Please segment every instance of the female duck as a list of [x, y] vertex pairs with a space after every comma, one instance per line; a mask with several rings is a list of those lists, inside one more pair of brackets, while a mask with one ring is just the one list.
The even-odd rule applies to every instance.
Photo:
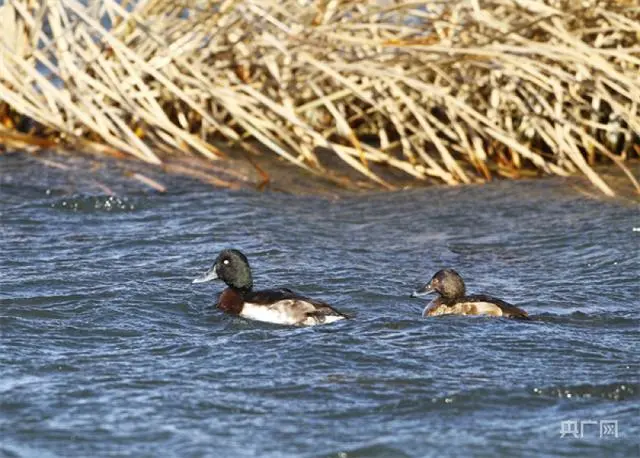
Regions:
[[218, 300], [217, 307], [226, 312], [254, 320], [286, 325], [308, 326], [329, 323], [348, 318], [325, 303], [301, 296], [286, 288], [257, 291], [253, 291], [253, 283], [251, 270], [246, 256], [236, 249], [226, 249], [219, 254], [212, 268], [201, 276], [193, 280], [195, 284], [220, 279], [226, 283], [228, 287], [221, 294]]
[[454, 269], [445, 269], [437, 272], [428, 283], [413, 293], [412, 298], [436, 292], [439, 296], [429, 303], [423, 312], [423, 316], [432, 316], [452, 314], [457, 315], [484, 315], [525, 319], [529, 318], [527, 313], [519, 308], [499, 299], [484, 295], [465, 295], [465, 284], [459, 274]]

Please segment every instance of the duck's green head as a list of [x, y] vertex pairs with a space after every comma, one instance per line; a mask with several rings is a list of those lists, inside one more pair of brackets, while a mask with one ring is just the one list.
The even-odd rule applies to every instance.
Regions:
[[225, 282], [228, 286], [238, 289], [249, 290], [253, 287], [253, 283], [251, 271], [248, 260], [244, 254], [237, 250], [233, 249], [224, 249], [218, 256], [211, 269], [202, 275], [193, 280], [193, 283], [201, 283], [219, 279]]

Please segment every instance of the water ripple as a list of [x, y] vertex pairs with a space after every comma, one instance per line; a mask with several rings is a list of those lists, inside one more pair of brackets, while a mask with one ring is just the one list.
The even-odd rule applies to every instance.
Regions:
[[[37, 187], [0, 186], [2, 271], [0, 278], [0, 424], [3, 434], [0, 455], [17, 456], [298, 456], [309, 457], [502, 455], [575, 456], [635, 456], [640, 426], [638, 421], [640, 318], [638, 282], [638, 235], [629, 229], [638, 209], [614, 200], [592, 201], [572, 192], [561, 179], [355, 196], [336, 201], [280, 195], [215, 190], [183, 183], [162, 195], [134, 193], [118, 196], [67, 193], [65, 183], [50, 185], [51, 193]], [[227, 316], [213, 307], [221, 284], [191, 286], [191, 279], [209, 267], [218, 251], [232, 245], [249, 254], [257, 287], [285, 286], [332, 303], [354, 319], [323, 327], [290, 329]], [[479, 317], [422, 319], [423, 301], [408, 297], [415, 286], [446, 265], [462, 272], [470, 292], [486, 292], [522, 306], [533, 318], [527, 322]], [[622, 434], [616, 439], [560, 439], [562, 420], [617, 420]]]

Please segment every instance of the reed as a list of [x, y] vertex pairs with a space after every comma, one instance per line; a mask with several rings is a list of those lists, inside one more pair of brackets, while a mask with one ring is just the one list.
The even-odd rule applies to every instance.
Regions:
[[197, 154], [213, 160], [224, 160], [224, 144], [255, 152], [257, 145], [306, 170], [329, 177], [339, 177], [339, 167], [326, 165], [317, 151], [322, 148], [382, 187], [394, 187], [384, 176], [385, 168], [398, 170], [415, 180], [455, 184], [487, 181], [496, 175], [514, 177], [532, 170], [541, 174], [584, 174], [606, 195], [615, 192], [592, 167], [599, 162], [612, 162], [624, 169], [639, 193], [640, 184], [623, 163], [640, 153], [640, 7], [635, 0], [450, 0], [435, 2], [265, 0], [261, 1], [149, 0], [89, 0], [87, 5], [77, 0], [7, 0], [0, 9], [4, 32], [0, 40], [0, 114], [3, 124], [0, 141], [10, 146], [18, 131], [27, 132], [39, 147], [60, 146], [126, 154], [159, 165], [168, 155]]

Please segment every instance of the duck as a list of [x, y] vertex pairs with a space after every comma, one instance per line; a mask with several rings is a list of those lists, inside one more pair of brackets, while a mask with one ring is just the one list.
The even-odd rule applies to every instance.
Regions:
[[219, 253], [212, 267], [202, 275], [194, 279], [191, 283], [203, 283], [218, 279], [222, 280], [227, 286], [219, 296], [216, 306], [224, 312], [253, 320], [291, 326], [311, 326], [331, 323], [349, 318], [348, 316], [336, 310], [327, 303], [300, 295], [287, 288], [254, 291], [252, 273], [247, 257], [237, 249], [225, 249]]
[[460, 275], [453, 269], [448, 268], [437, 271], [429, 282], [412, 293], [412, 297], [418, 297], [433, 293], [439, 296], [431, 301], [423, 311], [423, 316], [456, 315], [482, 315], [522, 319], [530, 319], [525, 311], [503, 300], [482, 294], [466, 295], [465, 283]]

